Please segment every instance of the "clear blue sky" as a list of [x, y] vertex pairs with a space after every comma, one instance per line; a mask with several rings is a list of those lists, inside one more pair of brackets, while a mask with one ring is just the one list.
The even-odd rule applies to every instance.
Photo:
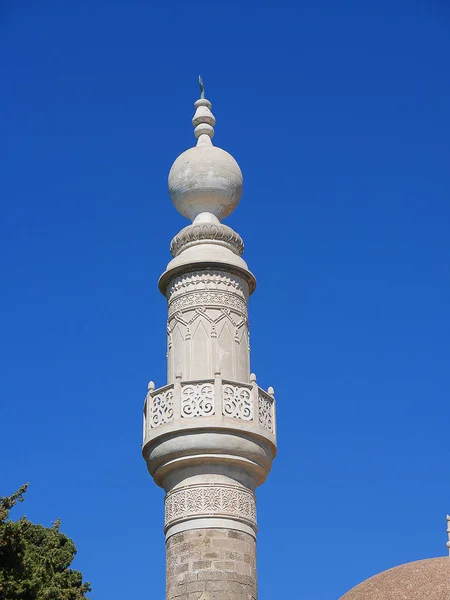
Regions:
[[260, 599], [334, 600], [364, 578], [402, 562], [445, 554], [445, 513], [450, 511], [449, 318], [450, 7], [445, 0], [344, 0], [199, 2], [3, 0], [0, 7], [1, 97], [1, 368], [1, 491], [4, 496], [30, 480], [26, 503], [15, 512], [47, 525], [60, 516], [63, 531], [73, 537], [79, 549], [76, 565], [93, 584], [92, 600], [164, 597], [163, 493], [152, 481], [140, 456], [142, 407], [148, 380], [165, 384], [165, 301], [157, 289], [157, 279], [169, 260], [169, 241], [186, 222], [172, 207], [167, 192], [167, 172], [176, 156], [195, 142], [190, 122], [200, 72], [217, 119], [215, 143], [233, 153], [244, 172], [245, 190], [240, 206], [228, 221], [246, 240], [246, 259], [259, 284], [250, 304], [252, 365], [262, 386], [274, 385], [278, 406], [279, 453], [269, 478], [258, 494]]

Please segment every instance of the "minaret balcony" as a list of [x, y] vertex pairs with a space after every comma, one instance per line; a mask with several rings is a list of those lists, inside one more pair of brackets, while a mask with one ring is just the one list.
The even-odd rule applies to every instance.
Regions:
[[144, 445], [159, 436], [174, 430], [210, 427], [248, 429], [276, 443], [275, 401], [273, 394], [265, 391], [257, 385], [256, 381], [245, 383], [222, 379], [217, 375], [212, 379], [182, 381], [178, 375], [173, 383], [155, 390], [151, 383], [144, 405]]
[[167, 446], [171, 458], [179, 458], [182, 453], [185, 458], [202, 455], [205, 460], [213, 460], [220, 455], [239, 455], [243, 461], [258, 463], [262, 468], [261, 475], [257, 479], [265, 479], [276, 451], [276, 424], [274, 392], [271, 387], [267, 392], [258, 386], [254, 374], [250, 378], [250, 383], [222, 379], [217, 370], [215, 377], [210, 379], [183, 381], [181, 375], [177, 374], [175, 382], [155, 390], [154, 383], [150, 383], [144, 406], [144, 429], [143, 452], [151, 472], [157, 456], [158, 466]]

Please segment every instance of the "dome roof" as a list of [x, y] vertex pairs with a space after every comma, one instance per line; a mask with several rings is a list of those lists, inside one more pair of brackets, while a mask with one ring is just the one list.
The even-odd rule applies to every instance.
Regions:
[[345, 594], [340, 600], [450, 600], [450, 557], [441, 557], [407, 563], [382, 572], [364, 581]]
[[242, 173], [235, 159], [227, 152], [213, 145], [211, 139], [214, 133], [215, 118], [211, 111], [211, 103], [203, 97], [194, 103], [196, 111], [192, 121], [195, 128], [194, 132], [198, 141], [196, 146], [185, 151], [176, 159], [171, 168], [168, 180], [170, 197], [177, 210], [186, 217], [193, 220], [199, 215], [206, 212], [212, 214], [220, 220], [231, 214], [241, 199], [243, 180]]

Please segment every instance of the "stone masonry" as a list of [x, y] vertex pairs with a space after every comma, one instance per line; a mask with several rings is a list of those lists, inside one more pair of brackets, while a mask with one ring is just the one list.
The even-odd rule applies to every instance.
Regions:
[[171, 536], [166, 542], [166, 600], [257, 600], [256, 562], [256, 539], [247, 533], [224, 529], [201, 529], [188, 531]]

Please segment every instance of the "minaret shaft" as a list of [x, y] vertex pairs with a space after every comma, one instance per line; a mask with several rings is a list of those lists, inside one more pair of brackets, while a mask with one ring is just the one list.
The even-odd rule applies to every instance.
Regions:
[[247, 303], [249, 294], [248, 285], [244, 279], [223, 270], [209, 271], [204, 270], [180, 276], [173, 279], [167, 292], [168, 308], [168, 382], [174, 381], [175, 373], [181, 373], [183, 378], [188, 380], [212, 378], [217, 367], [224, 378], [245, 382], [249, 382], [249, 339], [247, 309]]
[[190, 600], [194, 599], [211, 600], [257, 600], [256, 553], [256, 541], [253, 536], [230, 529], [198, 529], [172, 536], [166, 543], [166, 600]]
[[150, 382], [144, 408], [144, 434], [143, 455], [154, 481], [165, 490], [165, 524], [167, 567], [167, 600], [257, 600], [256, 556], [256, 504], [255, 489], [265, 481], [276, 453], [275, 401], [272, 387], [266, 392], [257, 385], [256, 378], [250, 371], [248, 313], [248, 300], [255, 287], [255, 279], [242, 258], [243, 242], [239, 235], [219, 220], [233, 211], [239, 201], [242, 188], [242, 175], [236, 162], [228, 153], [212, 145], [215, 120], [208, 100], [202, 98], [195, 103], [196, 111], [193, 122], [198, 143], [175, 160], [169, 176], [169, 190], [176, 209], [194, 221], [172, 239], [171, 250], [173, 258], [158, 283], [168, 302], [167, 340], [168, 384], [158, 389]]

